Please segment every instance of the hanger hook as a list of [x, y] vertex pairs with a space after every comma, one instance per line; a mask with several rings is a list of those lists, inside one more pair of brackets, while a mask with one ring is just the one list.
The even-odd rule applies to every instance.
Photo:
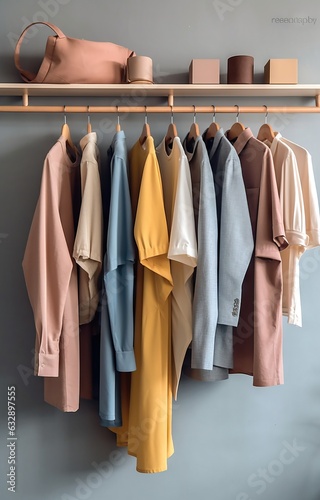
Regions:
[[117, 125], [120, 126], [120, 122], [119, 111], [119, 107], [117, 104], [116, 108], [117, 112]]
[[148, 122], [147, 107], [146, 105], [145, 107], [145, 124], [149, 123]]
[[266, 108], [265, 119], [265, 124], [269, 123], [268, 122], [268, 108], [265, 104], [264, 107]]
[[196, 123], [196, 107], [197, 106], [193, 105], [194, 110], [193, 117], [193, 123]]
[[88, 112], [87, 121], [88, 125], [90, 125], [90, 107], [88, 104], [87, 109], [87, 114]]
[[214, 105], [212, 105], [213, 109], [213, 114], [212, 121], [215, 122], [216, 120], [216, 106]]
[[64, 115], [64, 123], [67, 124], [66, 110], [66, 106], [64, 105], [63, 109]]
[[173, 107], [171, 104], [171, 124], [175, 123], [174, 122]]
[[238, 105], [234, 105], [237, 107], [236, 122], [240, 122], [239, 121], [240, 107]]

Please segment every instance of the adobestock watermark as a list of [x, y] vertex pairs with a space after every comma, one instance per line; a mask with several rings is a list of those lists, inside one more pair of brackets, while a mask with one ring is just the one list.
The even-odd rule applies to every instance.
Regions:
[[6, 239], [8, 238], [9, 234], [7, 233], [0, 233], [0, 244]]
[[285, 441], [282, 442], [282, 447], [277, 457], [273, 459], [264, 467], [260, 467], [247, 478], [247, 484], [252, 493], [242, 492], [237, 495], [235, 500], [252, 500], [258, 496], [266, 492], [268, 486], [276, 482], [279, 477], [284, 473], [285, 473], [289, 466], [293, 464], [307, 448], [298, 443], [296, 439], [293, 439], [292, 443]]
[[96, 461], [90, 462], [93, 469], [85, 478], [76, 477], [75, 480], [76, 485], [74, 493], [72, 495], [65, 493], [61, 495], [61, 500], [87, 500], [92, 496], [93, 492], [102, 486], [105, 480], [110, 478], [114, 472], [114, 470], [124, 464], [128, 457], [122, 452], [117, 449], [110, 452], [108, 459], [98, 463]]
[[[124, 111], [120, 109], [123, 107], [129, 107], [142, 106], [145, 108], [146, 99], [149, 97], [147, 91], [142, 88], [137, 89], [135, 86], [130, 86], [130, 95], [125, 94], [127, 88], [125, 85], [123, 94], [112, 99], [108, 105], [120, 108], [119, 113], [110, 113], [110, 117], [103, 116], [93, 128], [93, 129], [97, 134], [97, 144], [102, 145], [105, 141], [105, 137], [114, 134], [119, 116], [119, 123], [122, 129], [124, 129], [124, 125], [128, 120], [130, 115], [136, 115], [139, 113], [133, 113], [129, 111]], [[167, 71], [162, 71], [159, 63], [155, 63], [153, 66], [153, 79], [158, 84], [163, 83], [169, 75]], [[82, 131], [84, 135], [87, 133], [85, 127]], [[144, 117], [141, 123], [141, 129], [144, 122]], [[144, 112], [148, 114], [146, 109]], [[141, 114], [143, 117], [143, 112]]]
[[224, 21], [226, 12], [227, 13], [234, 12], [235, 9], [241, 5], [242, 5], [245, 0], [213, 0], [212, 3], [218, 17], [219, 17], [220, 21]]
[[271, 22], [272, 24], [291, 25], [299, 25], [303, 26], [310, 25], [315, 25], [317, 21], [317, 17], [312, 17], [308, 16], [306, 17], [275, 17], [271, 18]]
[[[76, 486], [73, 495], [65, 493], [61, 495], [61, 500], [88, 500], [92, 496], [93, 492], [102, 486], [105, 482], [105, 480], [110, 478], [116, 469], [124, 464], [128, 458], [128, 454], [115, 448], [110, 453], [107, 460], [98, 463], [94, 461], [90, 464], [93, 469], [89, 472], [85, 478], [77, 477], [75, 479]], [[149, 417], [146, 417], [141, 420], [138, 426], [132, 427], [121, 437], [127, 441], [130, 434], [130, 450], [132, 454], [138, 453], [140, 447], [150, 436], [154, 431], [156, 425], [165, 422], [168, 417], [168, 408], [159, 398], [155, 402], [155, 406]], [[170, 403], [172, 411], [180, 405]]]
[[35, 350], [34, 347], [31, 351], [31, 356], [30, 365], [20, 364], [17, 366], [17, 370], [20, 376], [22, 381], [27, 388], [30, 382], [29, 378], [34, 376], [35, 356]]
[[[59, 13], [61, 6], [64, 6], [71, 2], [71, 0], [38, 0], [37, 4], [41, 8], [33, 14], [31, 19], [29, 19], [25, 16], [22, 16], [21, 21], [22, 22], [21, 33], [29, 24], [37, 22], [49, 22], [51, 18], [54, 18]], [[27, 32], [23, 41], [23, 44], [27, 44], [29, 40], [33, 38], [38, 34], [39, 30], [39, 26], [32, 26]], [[18, 34], [11, 32], [7, 33], [7, 37], [13, 49], [15, 49], [16, 44], [20, 36], [20, 33]]]

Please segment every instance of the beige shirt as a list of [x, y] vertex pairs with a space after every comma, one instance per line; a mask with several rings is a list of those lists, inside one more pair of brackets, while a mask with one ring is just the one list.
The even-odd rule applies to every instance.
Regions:
[[23, 260], [23, 268], [28, 294], [33, 311], [36, 330], [35, 359], [35, 375], [45, 377], [44, 390], [44, 400], [63, 411], [77, 411], [79, 404], [79, 326], [77, 272], [76, 265], [72, 257], [74, 238], [74, 227], [77, 215], [74, 202], [77, 198], [79, 167], [79, 159], [77, 155], [73, 163], [67, 153], [66, 140], [62, 135], [46, 156], [44, 163], [39, 197], [33, 218]]
[[306, 232], [306, 222], [303, 198], [297, 162], [294, 153], [285, 143], [281, 141], [279, 135], [276, 135], [271, 144], [266, 141], [272, 153], [281, 208], [286, 236], [290, 246], [281, 252], [283, 281], [283, 288], [282, 309], [283, 315], [288, 316], [288, 323], [301, 326], [301, 307], [299, 277], [299, 260], [308, 245], [309, 238]]
[[95, 132], [91, 132], [83, 137], [80, 142], [80, 146], [82, 150], [82, 156], [80, 168], [81, 176], [81, 191], [82, 197], [80, 213], [73, 250], [73, 256], [79, 266], [79, 312], [80, 324], [85, 324], [90, 322], [94, 317], [99, 301], [99, 279], [102, 266], [102, 231], [103, 225], [101, 189], [99, 169], [99, 163], [100, 157], [97, 145], [97, 136]]
[[291, 148], [296, 158], [299, 174], [302, 191], [303, 200], [304, 204], [306, 232], [309, 238], [307, 249], [312, 248], [320, 245], [320, 227], [319, 204], [311, 156], [309, 152], [304, 148], [282, 137], [280, 133], [278, 133], [279, 139]]
[[188, 347], [192, 340], [192, 276], [197, 263], [197, 246], [192, 193], [191, 177], [189, 163], [179, 138], [175, 137], [173, 141], [172, 150], [167, 154], [164, 138], [156, 150], [162, 180], [165, 208], [169, 234], [169, 243], [168, 258], [170, 259], [173, 282], [172, 299], [172, 335], [173, 357], [173, 393], [176, 398], [184, 358]]

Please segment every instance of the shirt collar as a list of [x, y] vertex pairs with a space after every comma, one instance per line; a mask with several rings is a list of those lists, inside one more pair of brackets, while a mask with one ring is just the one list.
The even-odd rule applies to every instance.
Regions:
[[200, 140], [203, 140], [201, 136], [196, 137], [196, 138], [189, 141], [187, 141], [188, 135], [189, 134], [187, 134], [183, 141], [183, 147], [187, 156], [189, 162], [191, 161], [194, 155], [197, 148], [197, 146]]
[[281, 136], [278, 132], [274, 137], [271, 143], [269, 141], [265, 141], [265, 144], [269, 146], [272, 154], [273, 156], [279, 146], [280, 151], [282, 147], [282, 150], [286, 149], [284, 144], [281, 140]]
[[[223, 129], [221, 127], [216, 133], [213, 139], [209, 139], [206, 143], [206, 140], [205, 143], [207, 147], [210, 160], [214, 155], [224, 135]], [[203, 139], [205, 140], [206, 133], [208, 129], [207, 128], [203, 134]]]
[[[241, 133], [233, 144], [234, 148], [235, 148], [238, 155], [240, 154], [248, 142], [253, 136], [253, 134], [250, 128], [248, 127]], [[228, 132], [227, 130], [226, 135], [228, 138]]]
[[90, 141], [91, 142], [95, 144], [97, 143], [97, 136], [96, 132], [91, 132], [87, 134], [80, 140], [80, 145], [82, 152]]
[[119, 140], [123, 141], [123, 140], [127, 139], [126, 138], [125, 134], [123, 130], [119, 130], [121, 131], [117, 131], [114, 135], [113, 138], [112, 143], [114, 143]]

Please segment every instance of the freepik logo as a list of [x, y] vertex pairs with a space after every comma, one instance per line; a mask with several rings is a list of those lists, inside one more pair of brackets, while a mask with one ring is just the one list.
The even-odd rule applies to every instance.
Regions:
[[[25, 27], [32, 23], [41, 22], [48, 22], [58, 14], [61, 6], [67, 5], [72, 0], [40, 0], [37, 2], [41, 10], [36, 11], [33, 15], [31, 20], [24, 16], [21, 18], [22, 24], [21, 31], [23, 31]], [[23, 41], [24, 44], [37, 35], [39, 31], [39, 26], [32, 26], [27, 32]], [[13, 49], [15, 49], [16, 44], [20, 36], [20, 34], [10, 32], [6, 35]]]
[[298, 24], [303, 26], [308, 25], [315, 25], [317, 21], [317, 18], [308, 16], [309, 17], [275, 17], [271, 18], [271, 22], [277, 24], [289, 24], [293, 25], [294, 24]]

